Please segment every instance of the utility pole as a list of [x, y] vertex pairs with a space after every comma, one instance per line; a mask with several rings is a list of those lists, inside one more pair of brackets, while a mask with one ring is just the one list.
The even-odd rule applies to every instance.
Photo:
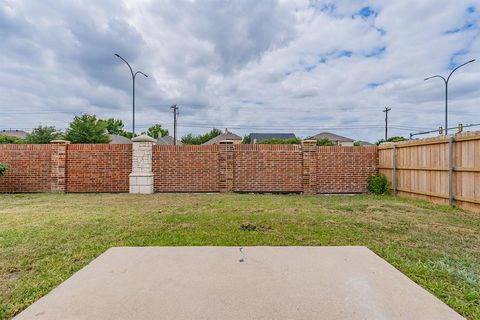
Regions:
[[174, 116], [174, 145], [176, 145], [177, 139], [177, 121], [178, 109], [179, 107], [175, 104], [170, 107], [172, 109]]
[[385, 114], [385, 141], [387, 141], [388, 137], [388, 112], [392, 110], [390, 109], [392, 108], [386, 107], [385, 108], [382, 112], [386, 113]]

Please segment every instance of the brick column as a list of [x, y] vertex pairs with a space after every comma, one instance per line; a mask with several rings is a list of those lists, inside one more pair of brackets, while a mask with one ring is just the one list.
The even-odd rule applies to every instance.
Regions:
[[50, 192], [66, 192], [66, 168], [67, 150], [67, 146], [71, 142], [64, 140], [52, 140], [51, 143], [51, 171], [50, 175], [51, 179]]
[[317, 192], [317, 156], [318, 149], [316, 140], [303, 140], [302, 143], [302, 159], [303, 157], [302, 166], [302, 179], [303, 193], [309, 195], [316, 194]]
[[154, 192], [154, 177], [152, 169], [153, 145], [155, 144], [156, 140], [146, 135], [142, 135], [132, 139], [133, 144], [132, 149], [132, 172], [129, 176], [129, 193], [133, 193], [150, 194]]
[[232, 192], [234, 188], [234, 168], [233, 170], [234, 162], [234, 146], [233, 141], [228, 140], [224, 140], [219, 142], [219, 166], [220, 170], [219, 175], [219, 188], [220, 192]]

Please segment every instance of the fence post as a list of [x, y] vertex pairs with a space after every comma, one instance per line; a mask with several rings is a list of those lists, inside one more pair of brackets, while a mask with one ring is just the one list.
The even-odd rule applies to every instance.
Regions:
[[449, 178], [448, 176], [449, 200], [449, 206], [453, 206], [453, 172], [454, 168], [453, 161], [453, 149], [454, 137], [450, 135], [449, 140], [449, 147], [448, 154], [449, 152], [448, 159], [448, 172]]
[[154, 177], [152, 169], [153, 145], [155, 144], [156, 140], [146, 135], [141, 135], [132, 139], [132, 172], [129, 176], [129, 193], [150, 194], [154, 192]]
[[312, 195], [317, 193], [317, 154], [318, 149], [316, 140], [303, 140], [302, 143], [302, 183], [303, 193], [308, 195]]
[[396, 198], [397, 194], [397, 175], [396, 171], [397, 167], [397, 160], [396, 162], [397, 154], [397, 148], [395, 144], [393, 145], [392, 168], [392, 182], [393, 194]]
[[51, 179], [51, 183], [50, 188], [51, 192], [58, 192], [62, 193], [66, 191], [66, 170], [67, 150], [67, 146], [71, 142], [64, 140], [52, 140], [51, 143], [51, 171], [50, 175]]
[[234, 192], [234, 146], [233, 141], [229, 140], [224, 140], [219, 142], [219, 192]]

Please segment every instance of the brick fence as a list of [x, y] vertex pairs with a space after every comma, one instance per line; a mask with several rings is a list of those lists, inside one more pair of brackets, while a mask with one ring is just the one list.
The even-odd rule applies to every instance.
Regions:
[[[93, 144], [73, 145], [63, 141], [58, 141], [50, 145], [0, 145], [0, 162], [7, 164], [9, 168], [5, 176], [0, 179], [0, 192], [129, 192], [129, 175], [131, 193], [132, 184], [150, 180], [143, 177], [153, 175], [151, 190], [158, 192], [250, 192], [299, 193], [311, 194], [322, 193], [363, 193], [367, 191], [366, 184], [367, 177], [378, 172], [378, 153], [376, 147], [317, 147], [314, 141], [306, 141], [301, 145], [234, 145], [229, 142], [224, 142], [219, 145], [199, 146], [168, 146], [158, 145], [142, 139], [142, 148], [135, 147], [137, 142], [132, 145], [97, 145]], [[138, 171], [134, 176], [132, 162], [144, 161], [146, 157], [149, 172]], [[135, 156], [136, 150], [141, 150], [142, 154]], [[134, 190], [142, 190], [142, 186], [136, 186]]]

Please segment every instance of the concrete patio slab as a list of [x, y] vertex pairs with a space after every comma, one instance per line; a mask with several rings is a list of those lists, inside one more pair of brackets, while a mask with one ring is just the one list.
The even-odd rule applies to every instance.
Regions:
[[457, 313], [365, 247], [244, 247], [241, 253], [238, 247], [152, 247], [128, 248], [110, 249], [20, 314], [15, 319], [170, 319], [436, 319], [463, 319]]

